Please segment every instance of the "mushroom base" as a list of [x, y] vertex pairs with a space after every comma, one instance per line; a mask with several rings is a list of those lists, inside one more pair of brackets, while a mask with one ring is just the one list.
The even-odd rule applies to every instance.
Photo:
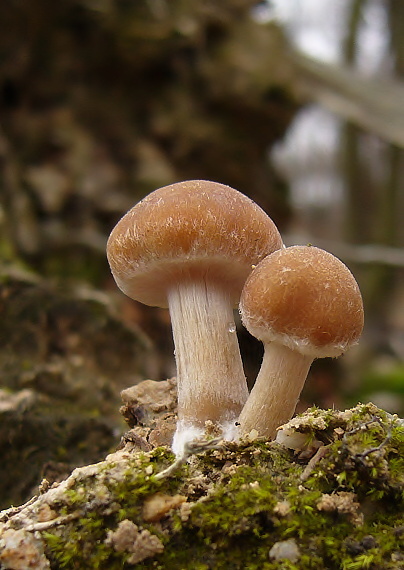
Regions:
[[[205, 425], [203, 428], [193, 425], [186, 421], [179, 420], [173, 438], [172, 449], [178, 459], [183, 456], [186, 445], [187, 444], [193, 441], [206, 438]], [[238, 432], [236, 424], [236, 418], [233, 419], [214, 426], [214, 431], [216, 435], [226, 441], [235, 441], [238, 436]]]

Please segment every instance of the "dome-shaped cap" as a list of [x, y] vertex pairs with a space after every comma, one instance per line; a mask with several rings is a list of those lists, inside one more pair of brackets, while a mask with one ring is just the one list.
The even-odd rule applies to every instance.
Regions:
[[310, 246], [293, 246], [275, 252], [267, 257], [256, 267], [247, 280], [241, 296], [240, 309], [244, 325], [255, 337], [265, 342], [278, 342], [314, 358], [340, 355], [351, 345], [356, 343], [362, 331], [364, 320], [362, 297], [356, 281], [349, 269], [338, 259], [324, 250]]
[[156, 190], [133, 207], [118, 223], [110, 235], [107, 246], [107, 255], [113, 275], [120, 289], [130, 297], [145, 304], [166, 307], [167, 303], [166, 293], [169, 287], [180, 279], [207, 278], [221, 283], [228, 291], [233, 303], [237, 303], [244, 283], [251, 270], [251, 266], [282, 246], [282, 239], [275, 225], [262, 209], [249, 198], [228, 186], [213, 182], [197, 180], [177, 183]]

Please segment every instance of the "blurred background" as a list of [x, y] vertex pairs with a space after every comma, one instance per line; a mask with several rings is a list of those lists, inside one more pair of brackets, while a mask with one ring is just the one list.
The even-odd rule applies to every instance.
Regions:
[[[367, 322], [361, 343], [340, 359], [315, 361], [298, 409], [313, 405], [341, 408], [370, 400], [392, 413], [404, 413], [404, 151], [404, 4], [399, 0], [267, 0], [58, 0], [3, 0], [0, 4], [0, 366], [0, 451], [4, 463], [0, 475], [0, 507], [24, 500], [44, 476], [51, 482], [63, 477], [73, 466], [99, 459], [115, 445], [125, 427], [119, 415], [120, 390], [145, 378], [164, 379], [175, 374], [169, 317], [166, 310], [145, 307], [126, 298], [116, 289], [105, 258], [105, 242], [116, 221], [138, 200], [161, 185], [192, 178], [209, 179], [231, 185], [254, 199], [275, 220], [287, 245], [312, 243], [335, 254], [349, 266], [362, 288]], [[239, 337], [248, 381], [254, 382], [263, 348], [239, 326]]]

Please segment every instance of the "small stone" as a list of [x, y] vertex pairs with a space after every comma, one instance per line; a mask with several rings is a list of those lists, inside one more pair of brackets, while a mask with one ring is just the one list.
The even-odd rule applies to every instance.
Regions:
[[292, 562], [297, 562], [300, 557], [300, 551], [298, 545], [294, 539], [288, 539], [290, 540], [276, 542], [272, 547], [269, 552], [269, 558], [273, 560], [288, 560]]

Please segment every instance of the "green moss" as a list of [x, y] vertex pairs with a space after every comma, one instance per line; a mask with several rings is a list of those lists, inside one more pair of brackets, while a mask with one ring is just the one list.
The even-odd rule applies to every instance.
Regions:
[[320, 489], [325, 492], [330, 492], [336, 489], [341, 490], [352, 490], [358, 493], [360, 499], [370, 498], [376, 501], [383, 499], [402, 502], [404, 463], [404, 428], [393, 419], [387, 419], [383, 420], [379, 417], [365, 415], [361, 418], [354, 417], [351, 423], [360, 427], [349, 426], [342, 439], [336, 441], [329, 446], [328, 452], [319, 466], [313, 473], [307, 484]]
[[[65, 504], [59, 507], [59, 514], [65, 516], [78, 511], [83, 511], [83, 516], [69, 524], [68, 540], [66, 541], [58, 528], [53, 532], [45, 532], [44, 536], [50, 556], [55, 568], [107, 568], [116, 569], [124, 567], [127, 553], [118, 553], [105, 543], [108, 531], [116, 529], [119, 522], [125, 519], [134, 520], [141, 520], [141, 513], [144, 499], [159, 491], [174, 494], [181, 480], [177, 477], [160, 481], [148, 473], [150, 467], [159, 471], [169, 465], [174, 459], [173, 453], [165, 448], [156, 448], [152, 453], [138, 453], [126, 463], [123, 472], [120, 465], [110, 462], [101, 464], [96, 476], [79, 480], [64, 493]], [[142, 524], [143, 529], [152, 526], [148, 524]], [[117, 469], [117, 478], [113, 476], [114, 469]], [[153, 528], [153, 534], [162, 534]], [[103, 508], [107, 503], [108, 509]]]
[[[54, 568], [131, 568], [175, 570], [241, 569], [256, 570], [350, 570], [354, 569], [391, 570], [400, 568], [404, 534], [403, 483], [404, 429], [397, 420], [369, 405], [358, 407], [348, 413], [312, 410], [304, 416], [298, 430], [312, 432], [313, 439], [328, 441], [326, 449], [307, 475], [307, 457], [272, 443], [260, 441], [232, 444], [190, 459], [190, 463], [167, 478], [156, 479], [155, 474], [167, 467], [175, 458], [167, 448], [158, 448], [149, 453], [134, 454], [121, 461], [100, 464], [96, 475], [76, 481], [66, 493], [64, 513], [73, 513], [78, 509], [82, 511], [80, 518], [44, 534], [48, 555]], [[109, 530], [115, 530], [120, 522], [127, 519], [158, 537], [164, 545], [164, 551], [133, 565], [128, 564], [128, 552], [117, 552], [105, 541]], [[188, 511], [173, 510], [154, 523], [143, 519], [144, 500], [157, 493], [186, 495], [190, 506]], [[293, 539], [301, 556], [296, 560], [270, 560], [269, 553], [275, 543]], [[340, 497], [348, 502], [340, 508], [323, 509], [320, 505], [324, 497]], [[319, 419], [323, 420], [323, 428], [319, 430]]]

